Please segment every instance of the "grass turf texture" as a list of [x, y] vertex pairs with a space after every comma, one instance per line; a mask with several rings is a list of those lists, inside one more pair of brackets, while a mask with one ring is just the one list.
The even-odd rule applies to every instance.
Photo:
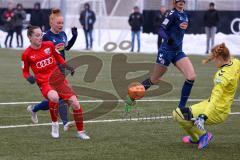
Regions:
[[[240, 132], [239, 127], [240, 119], [239, 115], [231, 115], [226, 122], [217, 126], [206, 127], [214, 134], [214, 138], [211, 144], [205, 150], [199, 151], [195, 145], [186, 145], [181, 142], [181, 137], [186, 135], [172, 119], [130, 121], [124, 122], [98, 123], [88, 123], [85, 125], [88, 133], [92, 139], [88, 141], [81, 141], [75, 137], [75, 129], [72, 129], [68, 132], [63, 132], [62, 125], [60, 129], [60, 139], [55, 140], [50, 137], [50, 126], [45, 126], [22, 128], [0, 129], [0, 160], [22, 159], [26, 160], [41, 159], [131, 159], [213, 159], [240, 159], [239, 147], [240, 141]], [[39, 101], [43, 99], [37, 86], [31, 86], [22, 78], [21, 71], [21, 51], [8, 50], [2, 49], [1, 51], [0, 68], [0, 90], [0, 102], [35, 101]], [[117, 96], [110, 80], [110, 64], [113, 54], [105, 53], [86, 53], [70, 52], [67, 56], [68, 59], [81, 55], [93, 55], [98, 57], [103, 60], [104, 65], [98, 77], [96, 82], [90, 83], [84, 82], [83, 79], [87, 67], [83, 66], [77, 69], [74, 77], [68, 77], [70, 82], [74, 85], [85, 86], [109, 92]], [[171, 115], [172, 110], [176, 108], [178, 102], [172, 102], [138, 102], [136, 107], [128, 115], [124, 115], [124, 106], [122, 102], [111, 112], [97, 119], [117, 119], [133, 117], [145, 118], [146, 117]], [[190, 56], [196, 70], [197, 78], [190, 98], [195, 99], [207, 98], [210, 94], [212, 86], [212, 80], [213, 74], [216, 70], [212, 64], [205, 65], [201, 65], [202, 56]], [[31, 124], [29, 115], [26, 111], [26, 105], [0, 105], [0, 126], [10, 125]], [[184, 79], [185, 78], [172, 65], [164, 76], [166, 80], [173, 84], [174, 89], [170, 92], [164, 95], [146, 99], [178, 99]], [[155, 62], [155, 55], [134, 54], [128, 54], [128, 62]], [[50, 123], [48, 112], [41, 111], [38, 115], [40, 123]], [[83, 107], [85, 111], [95, 107], [98, 103], [82, 103]], [[231, 112], [239, 112], [239, 102], [235, 102]], [[86, 97], [79, 97], [80, 100], [86, 100], [92, 98]], [[189, 102], [188, 105], [190, 105], [197, 102]]]

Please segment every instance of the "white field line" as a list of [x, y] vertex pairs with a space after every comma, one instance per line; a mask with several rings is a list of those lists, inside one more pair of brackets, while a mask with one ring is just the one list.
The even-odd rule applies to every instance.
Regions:
[[[165, 119], [169, 119], [173, 117], [171, 116], [160, 116], [158, 117], [147, 117], [131, 118], [115, 119], [99, 120], [94, 120], [84, 121], [85, 125], [87, 123], [106, 123], [117, 122], [121, 122], [138, 121], [143, 121], [154, 120]], [[18, 128], [28, 127], [45, 126], [49, 126], [52, 124], [50, 123], [43, 123], [41, 124], [33, 124], [17, 125], [12, 125], [4, 126], [0, 126], [0, 129]], [[240, 112], [232, 112], [234, 113], [230, 113], [230, 115], [240, 115]], [[61, 122], [60, 124], [62, 124]]]
[[[137, 102], [177, 102], [180, 100], [178, 99], [144, 99], [140, 100], [137, 100]], [[124, 100], [82, 100], [77, 102], [82, 103], [95, 103], [110, 102], [124, 102]], [[30, 101], [28, 102], [4, 102], [0, 103], [0, 105], [10, 105], [25, 104], [36, 104], [41, 102], [39, 101]], [[192, 102], [196, 102], [201, 101], [206, 99], [190, 99], [187, 101]], [[240, 99], [235, 99], [234, 102], [240, 102]]]
[[[167, 119], [172, 118], [172, 116], [160, 116], [158, 117], [145, 117], [133, 118], [129, 117], [120, 119], [115, 119], [99, 120], [94, 120], [84, 121], [85, 125], [87, 123], [101, 123], [118, 122], [135, 121], [141, 121], [145, 120], [144, 121], [150, 120]], [[44, 123], [40, 124], [33, 124], [17, 125], [1, 126], [0, 125], [0, 129], [15, 128], [29, 127], [40, 126], [48, 126], [52, 124], [50, 123]], [[62, 124], [61, 122], [60, 124]]]

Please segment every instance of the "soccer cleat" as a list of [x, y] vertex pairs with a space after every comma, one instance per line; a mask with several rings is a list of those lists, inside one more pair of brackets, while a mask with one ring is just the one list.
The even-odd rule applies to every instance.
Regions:
[[67, 122], [64, 126], [63, 129], [64, 131], [68, 131], [71, 127], [75, 126], [75, 121], [69, 121], [71, 122]]
[[182, 142], [186, 144], [198, 144], [199, 142], [200, 141], [194, 142], [192, 141], [191, 136], [185, 136], [182, 138]]
[[208, 146], [209, 142], [212, 140], [213, 136], [210, 132], [206, 132], [205, 134], [200, 137], [199, 142], [198, 149], [202, 149]]
[[130, 108], [136, 104], [136, 101], [133, 99], [131, 99], [128, 95], [125, 101], [125, 112], [128, 112], [132, 109]]
[[77, 135], [80, 139], [85, 140], [87, 140], [91, 138], [83, 131], [78, 131], [78, 135]]
[[52, 127], [51, 136], [54, 138], [59, 138], [59, 125], [58, 121], [56, 122], [52, 122]]
[[31, 113], [31, 119], [34, 124], [38, 123], [38, 119], [37, 114], [36, 112], [33, 112], [33, 108], [34, 106], [33, 105], [29, 105], [27, 108], [27, 111]]

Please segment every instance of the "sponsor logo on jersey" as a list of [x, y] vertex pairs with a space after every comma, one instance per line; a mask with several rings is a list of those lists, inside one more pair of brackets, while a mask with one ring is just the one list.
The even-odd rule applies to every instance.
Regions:
[[167, 25], [169, 23], [169, 19], [165, 18], [163, 22], [162, 23], [163, 25]]
[[48, 57], [50, 58], [44, 59], [36, 63], [36, 66], [38, 69], [43, 68], [54, 63], [54, 61], [53, 57]]

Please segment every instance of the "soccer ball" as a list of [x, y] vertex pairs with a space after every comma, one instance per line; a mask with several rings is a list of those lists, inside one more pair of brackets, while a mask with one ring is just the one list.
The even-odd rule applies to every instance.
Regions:
[[145, 88], [141, 83], [137, 82], [132, 82], [128, 87], [128, 94], [130, 98], [135, 100], [140, 99], [143, 97], [144, 97], [145, 93]]

